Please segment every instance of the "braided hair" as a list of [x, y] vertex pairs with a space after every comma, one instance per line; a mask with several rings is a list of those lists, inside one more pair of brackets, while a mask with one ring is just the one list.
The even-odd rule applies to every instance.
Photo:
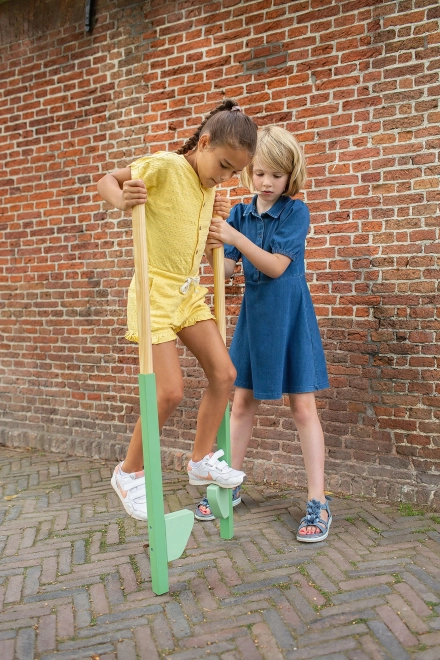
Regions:
[[176, 153], [179, 154], [185, 154], [195, 149], [201, 136], [208, 133], [210, 137], [210, 146], [229, 146], [234, 149], [247, 150], [252, 157], [255, 151], [257, 140], [257, 128], [254, 122], [242, 112], [237, 102], [231, 99], [225, 99], [225, 101], [214, 109], [203, 121], [195, 132]]

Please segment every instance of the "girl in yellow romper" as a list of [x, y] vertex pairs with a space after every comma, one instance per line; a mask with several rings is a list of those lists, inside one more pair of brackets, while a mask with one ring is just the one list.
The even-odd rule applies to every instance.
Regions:
[[[208, 386], [203, 395], [198, 414], [196, 434], [192, 456], [188, 464], [189, 483], [199, 485], [214, 483], [225, 488], [234, 489], [244, 481], [244, 472], [232, 469], [221, 458], [223, 451], [211, 452], [235, 376], [235, 371], [205, 298], [207, 289], [199, 284], [199, 269], [213, 212], [225, 218], [229, 215], [229, 202], [215, 195], [215, 186], [238, 174], [251, 161], [256, 145], [256, 127], [252, 120], [243, 114], [235, 101], [227, 100], [209, 115], [194, 134], [177, 153], [160, 152], [138, 159], [129, 167], [115, 170], [98, 181], [98, 191], [105, 200], [120, 210], [127, 210], [136, 205], [146, 203], [151, 319], [154, 371], [156, 375], [159, 424], [161, 428], [183, 397], [183, 380], [175, 342], [177, 335], [199, 361], [208, 379]], [[129, 515], [142, 521], [147, 519], [140, 418], [134, 429], [125, 460], [115, 467], [111, 483]], [[128, 330], [125, 338], [138, 342], [134, 277], [128, 292]], [[132, 179], [132, 167], [136, 175]]]

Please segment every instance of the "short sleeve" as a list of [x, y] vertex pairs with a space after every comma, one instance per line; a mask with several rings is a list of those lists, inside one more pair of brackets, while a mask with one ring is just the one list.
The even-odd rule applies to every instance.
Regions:
[[281, 213], [280, 223], [271, 240], [269, 246], [272, 253], [281, 254], [286, 256], [293, 260], [298, 253], [304, 249], [305, 242], [309, 227], [310, 219], [309, 211], [306, 205], [300, 200], [293, 200], [291, 204], [286, 205], [285, 210]]
[[[232, 227], [238, 231], [241, 231], [240, 227], [244, 205], [240, 203], [240, 204], [234, 206], [229, 217], [227, 221]], [[225, 244], [224, 247], [224, 257], [233, 260], [236, 262], [240, 259], [241, 253], [236, 247], [231, 245]]]
[[[157, 184], [157, 177], [160, 166], [160, 159], [154, 157], [154, 155], [148, 155], [140, 158], [130, 164], [133, 179], [142, 179], [146, 185], [147, 191]], [[135, 175], [134, 170], [138, 170]]]

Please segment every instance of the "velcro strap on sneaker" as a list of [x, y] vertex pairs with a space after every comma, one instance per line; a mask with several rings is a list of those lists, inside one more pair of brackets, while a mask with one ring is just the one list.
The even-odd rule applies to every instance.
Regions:
[[226, 461], [219, 461], [218, 459], [223, 456], [224, 456], [224, 451], [221, 449], [216, 452], [213, 455], [207, 462], [207, 463], [213, 467], [215, 466], [216, 468], [221, 470], [225, 470], [225, 468], [229, 468], [230, 469]]
[[127, 491], [140, 486], [143, 484], [145, 487], [145, 477], [142, 477], [135, 480], [133, 480], [123, 485], [123, 489]]

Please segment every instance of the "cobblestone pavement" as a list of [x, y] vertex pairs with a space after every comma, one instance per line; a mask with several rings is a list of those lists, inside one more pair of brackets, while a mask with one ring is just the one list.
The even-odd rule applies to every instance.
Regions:
[[[0, 605], [0, 660], [118, 660], [199, 659], [223, 660], [384, 659], [440, 660], [440, 516], [416, 511], [408, 505], [399, 507], [341, 498], [333, 498], [334, 521], [327, 542], [308, 545], [296, 542], [297, 522], [304, 513], [304, 492], [246, 484], [242, 503], [235, 511], [235, 539], [222, 542], [216, 522], [196, 523], [184, 556], [170, 564], [170, 593], [160, 597], [152, 594], [144, 525], [126, 516], [109, 482], [113, 466], [106, 462], [34, 451], [4, 449], [0, 447]], [[177, 473], [163, 477], [168, 510], [194, 506], [200, 493]]]

